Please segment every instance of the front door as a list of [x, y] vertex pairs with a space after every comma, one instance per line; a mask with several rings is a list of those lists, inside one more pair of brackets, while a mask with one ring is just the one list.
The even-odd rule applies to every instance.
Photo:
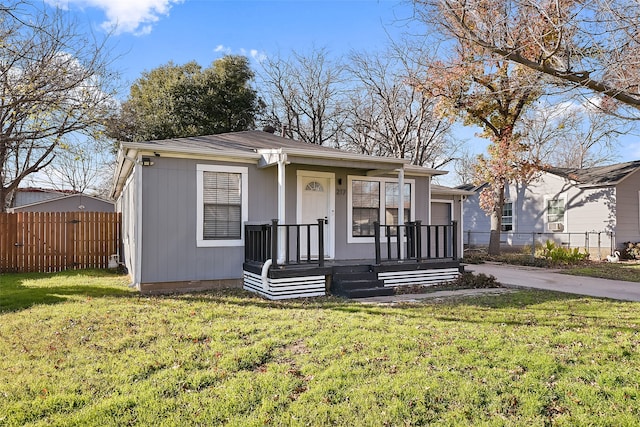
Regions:
[[[319, 219], [325, 219], [324, 230], [324, 257], [333, 258], [334, 254], [334, 229], [335, 214], [334, 207], [335, 179], [333, 173], [298, 171], [298, 189], [297, 224], [317, 224]], [[310, 227], [310, 233], [307, 233], [306, 228], [302, 228], [300, 237], [301, 243], [301, 255], [306, 258], [307, 250], [307, 243], [310, 242], [311, 254], [314, 258], [318, 256], [318, 226]]]

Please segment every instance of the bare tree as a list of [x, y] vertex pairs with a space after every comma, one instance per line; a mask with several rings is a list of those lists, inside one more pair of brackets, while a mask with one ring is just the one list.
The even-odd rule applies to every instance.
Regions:
[[314, 48], [309, 54], [293, 52], [289, 58], [279, 56], [265, 59], [262, 63], [262, 71], [260, 75], [267, 111], [264, 123], [278, 128], [285, 128], [285, 134], [290, 138], [313, 144], [323, 145], [336, 140], [342, 126], [343, 115], [342, 106], [344, 98], [343, 68], [339, 61], [330, 60], [327, 50]]
[[105, 195], [103, 191], [111, 178], [113, 158], [110, 148], [111, 141], [104, 140], [99, 142], [82, 140], [76, 142], [72, 145], [66, 145], [57, 149], [54, 160], [40, 172], [46, 177], [50, 187], [59, 190], [69, 190], [79, 193]]
[[478, 156], [469, 152], [468, 149], [463, 149], [459, 151], [458, 157], [454, 160], [454, 171], [459, 184], [469, 184], [476, 181], [476, 170], [478, 166]]
[[351, 91], [351, 108], [346, 112], [345, 133], [349, 148], [362, 153], [408, 159], [415, 165], [425, 165], [436, 168], [441, 167], [452, 161], [457, 146], [448, 135], [452, 122], [438, 116], [435, 112], [436, 101], [417, 88], [410, 82], [421, 79], [417, 71], [411, 68], [407, 58], [401, 59], [388, 51], [383, 53], [373, 54], [352, 54], [347, 68], [354, 85]]
[[640, 3], [636, 0], [547, 1], [543, 0], [413, 0], [417, 19], [434, 23], [433, 17], [438, 16], [437, 25], [440, 33], [474, 45], [503, 59], [515, 62], [538, 72], [546, 74], [571, 85], [584, 88], [603, 95], [607, 101], [600, 104], [605, 110], [612, 112], [621, 104], [633, 107], [634, 118], [640, 118], [637, 110], [640, 106], [640, 34], [638, 27], [640, 20]]
[[527, 112], [521, 123], [522, 142], [527, 145], [526, 155], [539, 163], [558, 167], [579, 168], [586, 168], [609, 163], [615, 159], [615, 141], [618, 136], [627, 132], [626, 128], [628, 124], [604, 114], [589, 103], [582, 105], [572, 102], [566, 102], [553, 105], [546, 103]]
[[55, 150], [63, 146], [70, 135], [83, 134], [90, 138], [100, 131], [111, 106], [111, 91], [108, 84], [116, 80], [109, 70], [110, 62], [109, 53], [105, 48], [105, 40], [99, 41], [86, 34], [81, 33], [79, 25], [58, 9], [52, 10], [43, 4], [17, 1], [0, 8], [0, 112], [0, 210], [5, 210], [14, 191], [25, 177], [38, 172], [50, 164], [55, 156]]

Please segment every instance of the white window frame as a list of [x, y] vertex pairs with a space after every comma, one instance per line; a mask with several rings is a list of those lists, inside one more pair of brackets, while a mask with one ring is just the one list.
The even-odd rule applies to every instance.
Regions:
[[[359, 176], [353, 176], [349, 175], [347, 178], [347, 243], [375, 243], [375, 237], [368, 237], [353, 236], [352, 221], [353, 204], [352, 197], [352, 181], [371, 181], [380, 183], [380, 196], [379, 217], [381, 222], [385, 218], [386, 202], [386, 198], [385, 183], [388, 182], [398, 184], [398, 178], [375, 177]], [[403, 183], [411, 185], [410, 205], [411, 219], [404, 218], [405, 223], [409, 221], [415, 221], [415, 198], [416, 188], [414, 179], [405, 179]], [[382, 232], [380, 237], [384, 237], [384, 232]], [[392, 240], [395, 241], [396, 237], [392, 237]]]
[[[196, 247], [219, 247], [244, 246], [244, 225], [248, 220], [248, 192], [249, 188], [248, 181], [248, 167], [202, 164], [196, 164], [196, 171], [197, 200], [196, 211]], [[241, 174], [241, 235], [240, 239], [204, 239], [204, 198], [203, 194], [204, 176], [204, 172], [216, 172]]]
[[[511, 205], [511, 230], [500, 230], [503, 232], [515, 232], [515, 212], [514, 210], [515, 204], [513, 201], [509, 200], [505, 200], [504, 203], [502, 211], [501, 222], [501, 226], [503, 229], [505, 224], [503, 222], [505, 216], [504, 213], [504, 206], [508, 203], [512, 204]], [[565, 206], [565, 210], [566, 212], [566, 208]]]
[[568, 212], [567, 199], [566, 195], [559, 196], [544, 196], [544, 228], [543, 232], [549, 232], [548, 225], [549, 223], [548, 218], [549, 214], [548, 210], [549, 206], [548, 207], [548, 202], [552, 200], [562, 200], [564, 203], [564, 212], [562, 224], [563, 226], [563, 232], [566, 232], [567, 228], [567, 217]]

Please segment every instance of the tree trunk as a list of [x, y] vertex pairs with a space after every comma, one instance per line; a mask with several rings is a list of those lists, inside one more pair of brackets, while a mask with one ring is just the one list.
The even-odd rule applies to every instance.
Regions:
[[502, 216], [504, 201], [504, 194], [505, 184], [504, 180], [500, 179], [493, 184], [492, 189], [493, 206], [490, 217], [491, 221], [491, 225], [490, 238], [488, 252], [489, 255], [500, 255], [500, 240]]

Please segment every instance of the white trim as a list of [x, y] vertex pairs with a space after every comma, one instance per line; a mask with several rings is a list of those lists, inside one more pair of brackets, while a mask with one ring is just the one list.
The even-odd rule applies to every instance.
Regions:
[[[511, 209], [512, 213], [511, 218], [512, 222], [511, 223], [512, 229], [503, 232], [514, 232], [515, 234], [516, 228], [516, 205], [515, 201], [511, 200], [511, 198], [505, 198], [503, 208], [503, 214], [501, 217], [501, 226], [504, 226], [504, 223], [502, 221], [504, 218], [504, 207], [507, 203], [511, 203], [512, 207]], [[566, 218], [566, 203], [565, 205], [565, 220]]]
[[[143, 224], [142, 220], [143, 216], [142, 191], [142, 168], [139, 162], [134, 165], [133, 175], [134, 173], [136, 175], [134, 181], [136, 183], [135, 190], [134, 203], [136, 207], [136, 220], [134, 232], [136, 241], [135, 244], [135, 258], [134, 262], [135, 266], [133, 275], [134, 279], [134, 284], [139, 288], [141, 284], [142, 252], [143, 239], [142, 238], [143, 235], [142, 230]], [[141, 154], [138, 159], [141, 160]]]
[[[286, 224], [286, 160], [287, 162], [286, 154], [278, 154], [277, 169], [277, 217], [279, 224]], [[284, 229], [278, 227], [277, 231], [279, 244], [278, 243], [277, 253], [275, 257], [279, 263], [285, 262], [286, 252], [286, 247], [287, 243], [285, 239]]]
[[311, 179], [315, 177], [329, 179], [329, 210], [327, 218], [328, 220], [328, 228], [327, 233], [329, 237], [329, 241], [325, 243], [325, 250], [329, 258], [335, 258], [335, 245], [336, 241], [335, 226], [335, 173], [331, 172], [323, 172], [304, 170], [297, 170], [296, 173], [297, 178], [296, 201], [296, 221], [300, 224], [302, 216], [302, 178], [306, 177]]
[[[204, 164], [196, 164], [196, 171], [197, 202], [196, 211], [196, 247], [217, 247], [240, 246], [244, 246], [244, 225], [248, 220], [248, 193], [249, 189], [248, 182], [248, 167]], [[203, 236], [204, 209], [203, 196], [203, 172], [214, 172], [237, 173], [241, 174], [242, 207], [241, 228], [241, 235], [240, 239], [217, 240], [206, 240]]]
[[[450, 199], [433, 199], [432, 198], [431, 203], [445, 203], [450, 205], [449, 209], [449, 213], [450, 221], [454, 220], [454, 200]], [[431, 225], [431, 222], [428, 224]]]
[[[374, 243], [375, 239], [374, 237], [361, 237], [353, 236], [352, 223], [352, 180], [365, 181], [381, 182], [380, 191], [380, 196], [379, 217], [381, 221], [384, 217], [386, 207], [385, 192], [384, 184], [388, 182], [398, 184], [398, 178], [358, 176], [354, 175], [348, 175], [347, 178], [347, 237], [347, 243]], [[415, 199], [416, 187], [414, 179], [405, 179], [403, 183], [411, 185], [410, 205], [411, 221], [415, 221]], [[395, 242], [395, 237], [391, 239]]]

